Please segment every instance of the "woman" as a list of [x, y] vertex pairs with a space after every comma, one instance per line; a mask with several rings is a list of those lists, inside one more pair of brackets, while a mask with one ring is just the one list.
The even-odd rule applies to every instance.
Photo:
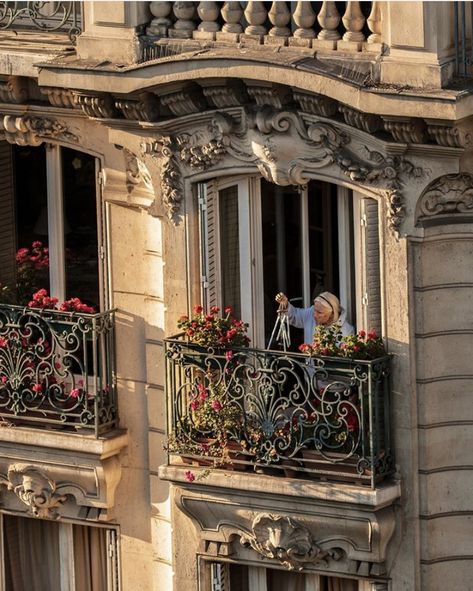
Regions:
[[312, 343], [316, 326], [321, 325], [328, 327], [337, 324], [340, 328], [342, 336], [354, 334], [354, 328], [345, 320], [339, 300], [334, 294], [326, 291], [321, 293], [315, 298], [312, 306], [308, 308], [297, 308], [292, 305], [285, 294], [281, 292], [277, 294], [275, 299], [283, 310], [287, 310], [289, 322], [292, 326], [304, 329], [304, 342], [308, 343]]

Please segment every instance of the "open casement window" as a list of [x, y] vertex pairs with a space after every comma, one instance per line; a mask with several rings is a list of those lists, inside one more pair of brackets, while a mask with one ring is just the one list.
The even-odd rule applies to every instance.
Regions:
[[379, 225], [379, 207], [377, 201], [354, 192], [354, 214], [356, 222], [355, 227], [355, 263], [357, 271], [356, 289], [357, 293], [356, 302], [357, 307], [358, 329], [375, 330], [378, 334], [382, 335], [382, 310], [381, 271]]
[[[380, 256], [377, 201], [354, 196], [348, 189], [332, 184], [315, 180], [302, 188], [276, 186], [260, 178], [212, 180], [198, 185], [200, 224], [202, 301], [206, 307], [231, 305], [237, 315], [250, 324], [250, 336], [255, 347], [265, 348], [268, 344], [276, 316], [275, 293], [284, 291], [295, 306], [308, 308], [317, 294], [325, 290], [338, 294], [348, 322], [360, 328], [381, 329]], [[292, 337], [294, 348], [303, 341], [297, 330]], [[358, 216], [363, 216], [363, 226], [357, 224]]]
[[209, 591], [362, 591], [359, 581], [337, 577], [330, 577], [314, 574], [303, 574], [292, 571], [271, 569], [266, 568], [234, 564], [211, 563], [211, 585]]
[[1, 566], [0, 591], [43, 591], [47, 589], [53, 591], [120, 591], [118, 556], [117, 531], [108, 528], [6, 515], [0, 515], [1, 534]]
[[49, 249], [49, 266], [39, 270], [31, 282], [31, 290], [45, 288], [61, 301], [77, 296], [84, 302], [97, 308], [105, 307], [102, 265], [104, 258], [102, 220], [100, 202], [97, 196], [100, 189], [99, 178], [99, 161], [90, 155], [67, 148], [45, 144], [38, 147], [14, 146], [0, 141], [0, 284], [10, 286], [12, 299], [23, 305], [31, 294], [28, 283], [20, 301], [16, 284], [18, 275], [14, 254], [21, 248], [30, 248], [33, 242], [40, 242]]

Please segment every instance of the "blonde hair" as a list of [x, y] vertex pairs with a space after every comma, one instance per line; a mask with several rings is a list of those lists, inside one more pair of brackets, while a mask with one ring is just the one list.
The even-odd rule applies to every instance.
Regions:
[[323, 292], [314, 299], [314, 305], [316, 302], [321, 305], [332, 310], [332, 324], [338, 321], [340, 317], [341, 313], [341, 306], [338, 297], [330, 292]]

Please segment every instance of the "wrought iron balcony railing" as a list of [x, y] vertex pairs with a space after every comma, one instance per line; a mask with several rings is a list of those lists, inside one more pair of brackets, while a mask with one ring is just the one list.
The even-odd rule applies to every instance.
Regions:
[[185, 340], [180, 335], [166, 340], [166, 373], [169, 442], [168, 447], [171, 458], [179, 455], [185, 464], [196, 464], [237, 469], [245, 469], [303, 477], [314, 477], [368, 484], [372, 487], [394, 470], [390, 447], [389, 408], [389, 356], [367, 361], [338, 358], [309, 358], [304, 354], [253, 349], [223, 350], [204, 349]]
[[0, 304], [0, 423], [42, 428], [55, 426], [68, 430], [82, 429], [98, 436], [116, 427], [118, 423], [115, 377], [114, 332], [114, 311], [95, 314], [87, 314], [27, 308], [12, 305]]
[[4, 1], [0, 3], [0, 30], [31, 31], [55, 32], [66, 33], [73, 42], [82, 31], [82, 2], [76, 1], [32, 1], [20, 2]]

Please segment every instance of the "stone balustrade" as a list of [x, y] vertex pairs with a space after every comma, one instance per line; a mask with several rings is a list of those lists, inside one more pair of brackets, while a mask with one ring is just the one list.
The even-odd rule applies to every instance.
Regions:
[[239, 42], [280, 46], [297, 46], [322, 50], [359, 51], [363, 50], [380, 51], [382, 39], [382, 16], [380, 2], [362, 2], [350, 1], [346, 2], [344, 12], [340, 12], [336, 2], [272, 2], [250, 1], [246, 3], [203, 1], [205, 2], [159, 1], [150, 3], [150, 10], [154, 18], [146, 29], [147, 35], [160, 38], [200, 40], [235, 43]]

